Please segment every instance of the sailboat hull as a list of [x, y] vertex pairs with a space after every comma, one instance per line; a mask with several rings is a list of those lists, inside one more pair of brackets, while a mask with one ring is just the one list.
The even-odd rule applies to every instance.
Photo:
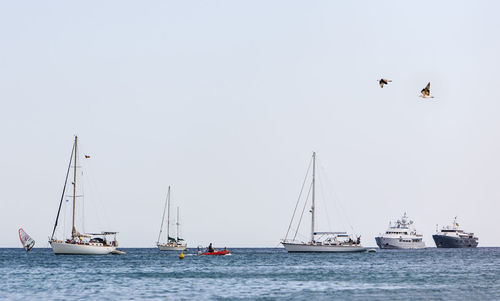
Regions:
[[157, 246], [160, 251], [183, 251], [187, 249], [187, 245], [172, 245], [162, 244], [158, 244]]
[[59, 255], [104, 255], [111, 254], [116, 251], [116, 247], [112, 246], [96, 245], [89, 245], [73, 244], [61, 242], [54, 242], [50, 242], [54, 254]]
[[365, 247], [358, 245], [318, 245], [310, 244], [288, 243], [282, 243], [286, 251], [290, 253], [331, 253], [354, 252], [362, 252], [367, 251]]

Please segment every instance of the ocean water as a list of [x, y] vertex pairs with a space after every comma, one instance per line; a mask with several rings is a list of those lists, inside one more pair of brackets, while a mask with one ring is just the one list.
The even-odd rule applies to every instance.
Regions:
[[160, 300], [214, 299], [220, 300], [255, 299], [336, 300], [496, 300], [500, 300], [500, 248], [454, 249], [430, 249], [408, 251], [380, 250], [376, 253], [328, 254], [288, 254], [282, 249], [230, 249], [232, 256], [187, 256], [182, 260], [178, 259], [178, 252], [168, 254], [154, 249], [124, 249], [127, 255], [89, 256], [54, 256], [50, 249], [34, 249], [28, 254], [22, 249], [0, 249], [0, 299], [23, 300]]

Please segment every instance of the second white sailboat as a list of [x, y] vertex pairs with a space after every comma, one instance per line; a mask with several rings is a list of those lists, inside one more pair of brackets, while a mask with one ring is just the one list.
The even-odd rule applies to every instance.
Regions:
[[295, 215], [295, 210], [287, 232], [287, 233], [281, 243], [283, 245], [287, 252], [294, 252], [292, 253], [301, 252], [307, 253], [316, 252], [362, 252], [367, 250], [360, 243], [360, 237], [354, 239], [345, 232], [315, 232], [315, 192], [316, 170], [316, 153], [313, 151], [312, 160], [312, 165], [313, 169], [312, 174], [311, 190], [312, 194], [312, 203], [310, 211], [311, 213], [311, 234], [309, 242], [296, 241], [297, 231], [293, 239], [288, 239], [288, 235]]
[[[176, 222], [177, 232], [176, 238], [170, 237], [170, 209], [171, 205], [170, 190], [170, 185], [168, 188], [167, 196], [163, 213], [161, 225], [157, 243], [157, 246], [160, 251], [182, 251], [187, 249], [187, 244], [183, 243], [184, 239], [179, 237], [179, 225], [180, 227], [179, 218], [179, 209], [177, 206], [177, 218]], [[164, 219], [165, 221], [165, 214], [167, 210], [167, 241], [163, 243], [160, 242], [163, 229]]]

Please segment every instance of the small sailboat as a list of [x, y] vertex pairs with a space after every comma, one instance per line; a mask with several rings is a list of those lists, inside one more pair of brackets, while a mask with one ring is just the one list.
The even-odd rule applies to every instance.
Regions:
[[[52, 234], [49, 239], [49, 243], [52, 247], [53, 253], [57, 255], [61, 254], [72, 255], [95, 255], [118, 254], [124, 254], [124, 252], [116, 250], [118, 243], [116, 239], [117, 232], [112, 232], [106, 231], [98, 233], [80, 233], [75, 226], [76, 202], [77, 195], [76, 194], [77, 181], [78, 155], [78, 138], [76, 135], [75, 138], [66, 175], [64, 186]], [[72, 227], [71, 236], [65, 240], [60, 240], [55, 237], [55, 232], [57, 227], [62, 205], [64, 200], [67, 183], [71, 168], [73, 166], [73, 175], [72, 214]], [[112, 239], [108, 239], [108, 237], [112, 237]], [[89, 156], [84, 157], [89, 158]]]
[[20, 240], [26, 252], [28, 252], [33, 248], [35, 244], [35, 240], [33, 240], [21, 227], [18, 231]]
[[[180, 227], [179, 218], [179, 207], [177, 207], [177, 218], [176, 222], [177, 232], [176, 238], [170, 237], [170, 209], [171, 205], [170, 190], [170, 185], [168, 188], [167, 197], [165, 203], [160, 230], [157, 243], [157, 246], [160, 251], [182, 251], [187, 249], [187, 244], [183, 243], [184, 239], [179, 237], [179, 225]], [[165, 214], [167, 211], [167, 242], [162, 243], [160, 242], [163, 229], [164, 219], [165, 221]]]
[[312, 174], [312, 179], [310, 188], [312, 193], [312, 203], [310, 211], [311, 215], [311, 234], [309, 242], [296, 241], [296, 233], [293, 239], [289, 240], [288, 236], [295, 214], [295, 210], [287, 232], [287, 233], [281, 243], [283, 245], [287, 252], [301, 252], [305, 253], [320, 252], [362, 252], [367, 250], [360, 243], [360, 237], [354, 239], [345, 232], [315, 232], [315, 193], [316, 153], [313, 151], [312, 160], [312, 165], [313, 169]]

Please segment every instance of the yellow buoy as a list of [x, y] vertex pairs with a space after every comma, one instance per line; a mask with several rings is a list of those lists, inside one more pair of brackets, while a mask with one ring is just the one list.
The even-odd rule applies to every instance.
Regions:
[[181, 252], [179, 256], [179, 259], [184, 259], [184, 255], [182, 251]]

